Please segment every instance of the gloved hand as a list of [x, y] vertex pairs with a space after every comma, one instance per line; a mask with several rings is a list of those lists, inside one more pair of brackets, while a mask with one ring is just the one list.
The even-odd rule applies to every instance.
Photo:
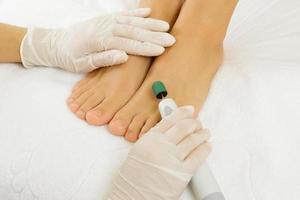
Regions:
[[21, 56], [23, 65], [27, 68], [34, 66], [50, 66], [59, 67], [65, 70], [73, 72], [88, 72], [100, 67], [110, 66], [120, 64], [126, 62], [128, 58], [127, 54], [146, 56], [156, 56], [161, 55], [164, 51], [164, 47], [169, 47], [175, 43], [175, 38], [166, 32], [169, 28], [169, 24], [163, 21], [149, 18], [145, 18], [151, 14], [151, 9], [147, 8], [143, 8], [121, 13], [97, 17], [74, 25], [68, 28], [54, 29], [33, 28], [29, 29], [21, 44]]
[[112, 192], [109, 198], [111, 200], [178, 200], [201, 163], [204, 162], [211, 150], [211, 145], [207, 142], [210, 136], [209, 131], [201, 129], [201, 125], [199, 121], [193, 118], [194, 107], [182, 107], [176, 110], [169, 116], [163, 119], [158, 125], [153, 128], [136, 143], [132, 148], [127, 158], [114, 182]]

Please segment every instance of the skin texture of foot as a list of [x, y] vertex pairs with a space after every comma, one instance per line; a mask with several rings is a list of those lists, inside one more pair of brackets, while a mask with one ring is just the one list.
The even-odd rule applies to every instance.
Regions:
[[149, 58], [134, 57], [132, 56], [128, 62], [118, 66], [100, 69], [88, 74], [88, 75], [74, 86], [71, 96], [68, 99], [67, 103], [71, 111], [77, 115], [80, 118], [93, 125], [103, 125], [108, 123], [112, 119], [116, 112], [124, 106], [140, 86], [145, 77], [151, 62]]
[[[71, 95], [68, 100], [68, 105], [72, 112], [74, 112], [80, 119], [86, 119], [88, 123], [95, 125], [102, 125], [107, 123], [112, 119], [116, 112], [122, 108], [139, 88], [147, 73], [151, 63], [151, 59], [139, 57], [130, 56], [129, 61], [126, 63], [118, 66], [97, 70], [91, 73], [74, 87]], [[148, 7], [152, 8], [151, 17], [158, 19], [164, 20], [172, 24], [175, 19], [175, 15], [179, 10], [181, 6], [180, 0], [166, 0], [162, 1], [142, 0], [140, 2], [140, 7]]]
[[[198, 112], [206, 98], [210, 84], [223, 59], [223, 46], [218, 44], [214, 45], [201, 38], [187, 39], [185, 36], [183, 41], [178, 38], [175, 46], [167, 51], [166, 53], [155, 60], [146, 78], [141, 87], [125, 106], [119, 111], [116, 114], [109, 124], [109, 129], [114, 135], [124, 136], [129, 141], [133, 142], [155, 125], [160, 120], [160, 116], [158, 110], [158, 103], [153, 94], [151, 88], [153, 82], [160, 80], [165, 84], [169, 93], [169, 97], [173, 98], [179, 106], [188, 105], [193, 105]], [[188, 50], [193, 47], [193, 51]]]
[[154, 81], [163, 81], [169, 92], [169, 97], [173, 98], [179, 106], [188, 105], [193, 105], [198, 112], [201, 108], [207, 96], [213, 78], [223, 60], [223, 43], [232, 14], [238, 1], [236, 0], [185, 0], [175, 24], [172, 29], [171, 33], [177, 40], [176, 44], [165, 52], [163, 55], [155, 59], [145, 80], [140, 88], [125, 106], [119, 111], [116, 114], [109, 124], [109, 129], [113, 134], [124, 136], [128, 140], [134, 142], [156, 124], [160, 119], [157, 107], [157, 102], [152, 93], [151, 88]]
[[[85, 79], [78, 83], [68, 101], [69, 108], [81, 119], [85, 119], [90, 123], [96, 125], [100, 125], [109, 123], [108, 128], [114, 135], [123, 136], [129, 141], [134, 142], [156, 124], [161, 119], [158, 110], [158, 103], [153, 94], [151, 88], [154, 81], [163, 81], [169, 91], [169, 96], [175, 100], [179, 106], [188, 105], [193, 105], [198, 112], [201, 108], [207, 96], [213, 78], [223, 60], [223, 42], [229, 22], [235, 6], [238, 0], [231, 0], [228, 3], [223, 0], [205, 0], [201, 1], [195, 0], [186, 0], [173, 28], [171, 33], [177, 40], [176, 44], [165, 52], [161, 57], [156, 58], [149, 71], [150, 61], [149, 59], [134, 57], [127, 63], [120, 66], [99, 70], [88, 75]], [[160, 3], [165, 1], [151, 1], [141, 1], [144, 2], [157, 2], [156, 8], [160, 8]]]

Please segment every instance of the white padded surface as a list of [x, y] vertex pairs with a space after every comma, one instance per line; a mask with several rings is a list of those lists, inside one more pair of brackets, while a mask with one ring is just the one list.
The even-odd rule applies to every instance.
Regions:
[[[228, 200], [280, 200], [284, 199], [295, 200], [300, 199], [300, 165], [299, 156], [300, 128], [299, 124], [300, 110], [300, 2], [296, 0], [241, 0], [233, 18], [225, 45], [226, 51], [225, 62], [216, 77], [206, 104], [201, 114], [204, 124], [212, 130], [213, 136], [214, 151], [210, 158], [209, 163], [219, 182]], [[94, 200], [105, 199], [110, 187], [113, 176], [125, 157], [129, 146], [123, 139], [110, 135], [104, 127], [92, 127], [81, 121], [68, 111], [65, 102], [73, 85], [80, 79], [82, 75], [75, 75], [55, 69], [38, 68], [25, 71], [20, 65], [10, 64], [0, 64], [0, 200]], [[64, 0], [0, 0], [0, 21], [22, 25], [37, 25], [51, 27], [69, 24], [87, 17], [136, 6], [135, 0]], [[194, 199], [187, 191], [181, 199], [188, 200]]]

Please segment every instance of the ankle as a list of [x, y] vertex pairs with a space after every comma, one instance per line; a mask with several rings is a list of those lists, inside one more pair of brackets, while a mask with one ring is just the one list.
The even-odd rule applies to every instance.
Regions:
[[152, 12], [150, 17], [159, 19], [164, 20], [170, 23], [171, 27], [173, 25], [181, 8], [183, 2], [181, 1], [183, 0], [141, 0], [139, 6], [140, 7], [148, 7], [152, 8]]
[[[227, 15], [231, 7], [226, 5], [221, 4], [220, 6], [224, 6], [224, 10], [211, 3], [210, 0], [201, 0], [203, 1], [195, 0], [186, 0], [185, 4], [183, 5], [179, 16], [173, 28], [172, 32], [176, 34], [184, 35], [191, 38], [190, 34], [204, 38], [215, 43], [219, 43], [219, 44], [223, 43], [227, 30], [228, 24], [230, 20], [231, 15]], [[219, 1], [215, 0], [213, 1]]]
[[212, 47], [210, 48], [219, 49], [223, 49], [223, 46], [224, 36], [217, 31], [208, 27], [203, 27], [196, 30], [190, 26], [188, 25], [179, 26], [175, 24], [171, 32], [172, 35], [176, 38], [177, 42], [177, 44], [181, 42], [189, 44], [193, 46], [196, 44], [201, 44], [201, 46]]

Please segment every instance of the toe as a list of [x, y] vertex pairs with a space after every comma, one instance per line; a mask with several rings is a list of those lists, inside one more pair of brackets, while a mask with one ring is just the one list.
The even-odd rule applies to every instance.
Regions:
[[103, 93], [101, 92], [102, 93], [98, 92], [97, 92], [92, 95], [84, 102], [80, 108], [80, 110], [86, 113], [94, 108], [101, 103], [104, 99], [105, 98]]
[[91, 90], [89, 90], [83, 93], [73, 101], [69, 105], [70, 110], [74, 113], [76, 113], [79, 109], [89, 97], [93, 95], [93, 91]]
[[160, 116], [158, 111], [157, 111], [149, 118], [148, 119], [145, 123], [140, 132], [139, 137], [141, 137], [145, 134], [160, 121]]
[[72, 89], [72, 92], [74, 92], [78, 90], [83, 87], [89, 83], [90, 79], [84, 78], [86, 79], [81, 80], [77, 83], [76, 83]]
[[[103, 69], [102, 71], [98, 70], [94, 70], [96, 71], [93, 71], [87, 74], [86, 77], [81, 80], [75, 84], [75, 85], [72, 90], [74, 93], [77, 89], [78, 90], [85, 87], [85, 86], [89, 85], [90, 82], [94, 82], [99, 79], [102, 75], [103, 73]], [[94, 79], [95, 76], [98, 79]]]
[[67, 104], [69, 105], [71, 104], [83, 94], [90, 89], [87, 87], [79, 87], [79, 88], [73, 91], [72, 92], [68, 99], [67, 100]]
[[128, 125], [129, 127], [130, 121], [131, 120], [124, 119], [120, 120], [122, 119], [116, 119], [109, 123], [109, 124], [108, 128], [111, 133], [118, 136], [124, 136], [126, 133]]
[[137, 141], [139, 137], [140, 132], [148, 118], [140, 116], [135, 116], [131, 123], [130, 124], [127, 131], [125, 135], [125, 137], [128, 141], [133, 142]]
[[133, 110], [129, 110], [123, 109], [117, 113], [114, 117], [109, 124], [108, 128], [112, 134], [120, 136], [124, 136], [126, 133], [127, 129], [135, 115], [135, 114], [131, 112], [129, 112]]
[[83, 111], [79, 109], [78, 109], [75, 114], [76, 114], [76, 116], [83, 120], [85, 119], [85, 117], [86, 113]]
[[118, 111], [118, 110], [122, 108], [122, 107], [126, 102], [127, 101], [123, 99], [118, 96], [117, 97], [113, 96], [111, 97], [106, 97], [101, 103], [91, 110], [87, 112], [86, 118], [89, 123], [93, 125], [103, 125], [108, 123], [114, 116]]

